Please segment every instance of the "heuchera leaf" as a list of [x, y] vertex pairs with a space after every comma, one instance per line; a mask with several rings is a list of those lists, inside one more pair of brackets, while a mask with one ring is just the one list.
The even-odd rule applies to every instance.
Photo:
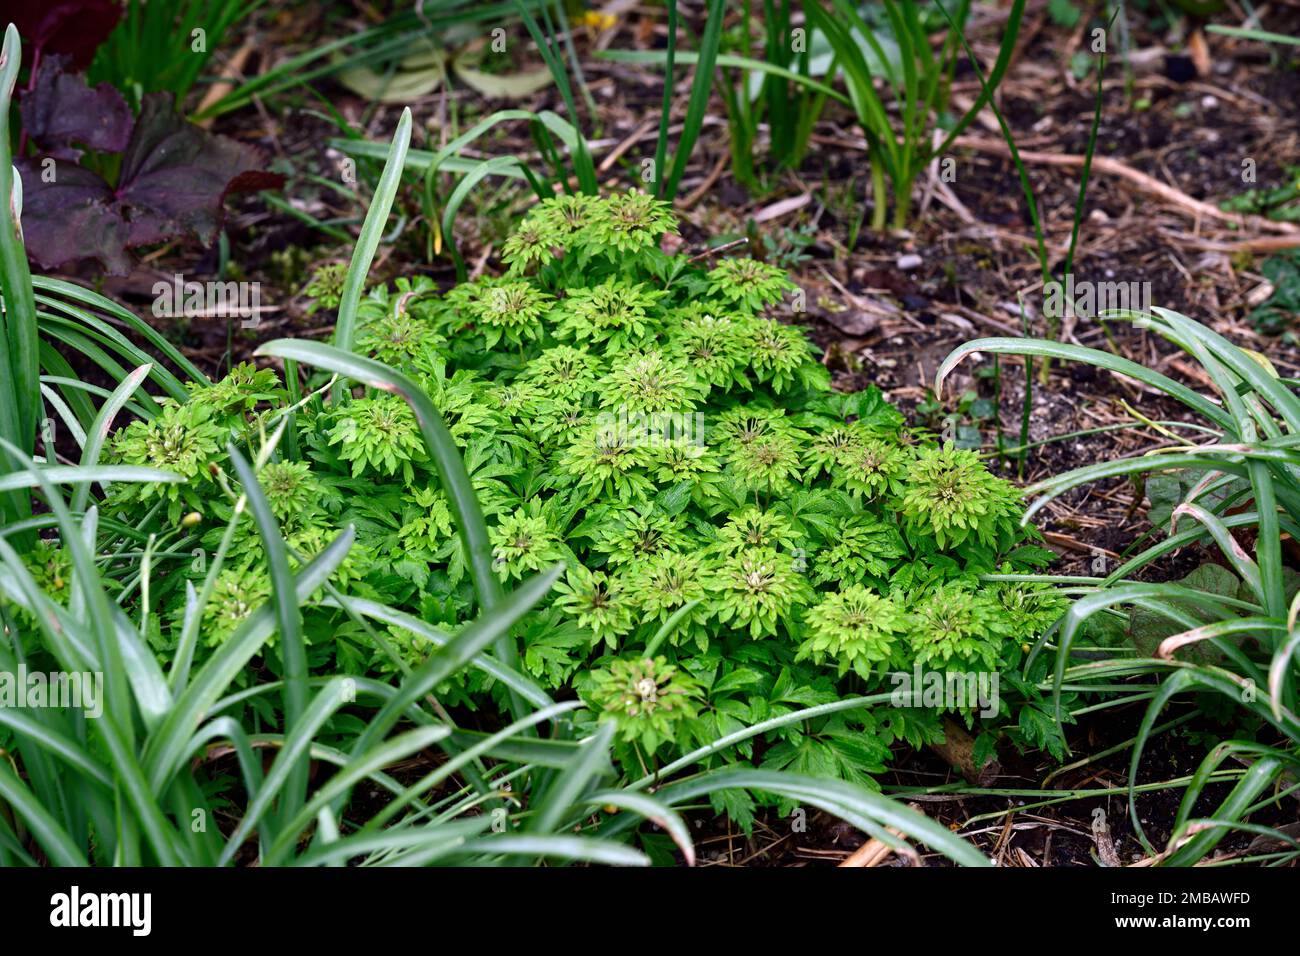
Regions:
[[222, 220], [222, 203], [227, 193], [273, 188], [283, 183], [283, 176], [258, 171], [262, 159], [257, 149], [220, 136], [215, 136], [190, 123], [175, 111], [171, 93], [155, 93], [144, 96], [141, 113], [123, 156], [117, 187], [113, 188], [97, 174], [65, 160], [50, 164], [50, 157], [27, 158], [18, 163], [24, 190], [23, 229], [30, 257], [47, 270], [78, 259], [97, 258], [111, 274], [125, 274], [130, 265], [124, 249], [190, 234], [207, 244], [213, 240]]
[[130, 108], [117, 90], [108, 83], [102, 83], [92, 90], [80, 74], [68, 74], [62, 70], [67, 58], [55, 56], [43, 60], [38, 69], [34, 88], [22, 97], [20, 108], [24, 130], [47, 154], [60, 158], [78, 159], [82, 153], [71, 145], [77, 142], [95, 151], [120, 152], [127, 148], [133, 124]]
[[95, 51], [116, 25], [121, 16], [123, 5], [115, 0], [0, 0], [0, 22], [12, 22], [35, 55], [34, 63], [43, 55], [62, 54], [70, 56], [74, 67], [83, 68], [89, 65]]
[[[123, 275], [129, 272], [130, 261], [125, 253], [129, 232], [129, 226], [114, 207], [111, 190], [98, 175], [66, 160], [46, 168], [39, 159], [21, 159], [15, 164], [23, 182], [24, 204], [22, 219], [23, 238], [30, 258], [44, 268], [51, 269], [73, 260], [93, 258], [101, 261], [110, 274]], [[52, 171], [54, 182], [46, 182], [46, 171]]]
[[130, 246], [159, 241], [189, 230], [206, 244], [214, 238], [222, 218], [221, 204], [227, 193], [271, 188], [282, 184], [283, 176], [259, 171], [263, 159], [256, 149], [223, 136], [214, 135], [187, 121], [175, 111], [171, 93], [146, 94], [133, 137], [124, 155], [117, 196], [130, 210]]

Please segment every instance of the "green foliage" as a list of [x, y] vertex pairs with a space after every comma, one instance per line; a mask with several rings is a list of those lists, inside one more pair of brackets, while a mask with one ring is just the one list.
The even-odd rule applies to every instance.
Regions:
[[1082, 11], [1070, 0], [1049, 0], [1048, 7], [1048, 14], [1054, 24], [1065, 29], [1073, 29], [1082, 17]]
[[1286, 183], [1270, 188], [1258, 188], [1246, 190], [1222, 202], [1219, 206], [1226, 211], [1265, 216], [1276, 221], [1295, 221], [1300, 219], [1300, 166], [1287, 166], [1284, 171]]
[[[461, 455], [487, 521], [492, 572], [503, 582], [519, 581], [560, 561], [564, 577], [521, 627], [520, 668], [549, 691], [575, 690], [621, 726], [615, 753], [632, 769], [744, 726], [887, 685], [887, 672], [914, 666], [998, 671], [1019, 664], [1022, 648], [1053, 622], [1044, 615], [1006, 615], [997, 603], [1012, 585], [981, 586], [978, 575], [1032, 567], [1018, 496], [969, 452], [921, 444], [877, 391], [836, 394], [802, 330], [780, 320], [780, 300], [794, 288], [780, 269], [747, 259], [702, 266], [660, 252], [657, 239], [676, 227], [665, 205], [637, 192], [605, 199], [566, 196], [540, 202], [507, 246], [508, 275], [465, 282], [443, 294], [422, 277], [369, 291], [358, 309], [357, 347], [408, 376], [430, 397]], [[472, 614], [478, 600], [469, 583], [463, 545], [413, 411], [397, 394], [369, 389], [335, 405], [310, 394], [292, 405], [274, 383], [244, 370], [118, 432], [109, 446], [114, 460], [169, 467], [187, 480], [156, 491], [178, 519], [182, 505], [202, 515], [196, 534], [214, 550], [233, 511], [221, 498], [228, 437], [248, 441], [285, 423], [300, 455], [266, 463], [259, 479], [293, 554], [309, 555], [340, 526], [355, 526], [358, 543], [330, 581], [346, 593], [400, 607], [428, 621], [454, 622]], [[883, 765], [893, 740], [926, 741], [930, 717], [862, 714], [821, 718], [783, 728], [710, 762], [745, 761], [861, 782]], [[209, 609], [209, 643], [218, 645], [269, 589], [265, 551], [241, 518]], [[312, 664], [360, 674], [393, 669], [383, 643], [328, 604], [303, 608], [304, 635]], [[505, 686], [481, 669], [442, 682], [440, 699], [476, 707], [504, 700]], [[421, 643], [402, 627], [392, 636], [404, 662], [418, 664]], [[179, 616], [185, 592], [175, 585], [156, 588], [155, 599]], [[629, 686], [658, 687], [628, 703]]]
[[873, 666], [887, 663], [897, 652], [898, 636], [906, 630], [908, 622], [905, 614], [889, 597], [882, 597], [861, 585], [850, 585], [826, 597], [808, 613], [808, 636], [800, 649], [799, 657], [811, 657], [819, 663], [824, 656], [837, 662], [840, 677], [851, 669], [864, 679], [870, 679]]
[[1020, 494], [1005, 482], [990, 475], [974, 452], [954, 449], [948, 442], [941, 448], [920, 449], [908, 465], [899, 510], [909, 526], [934, 537], [940, 548], [959, 545], [970, 539], [1004, 548], [1018, 538], [1015, 510]]
[[[884, 229], [887, 219], [886, 181], [893, 190], [893, 228], [902, 229], [908, 224], [914, 182], [933, 156], [943, 156], [953, 138], [973, 120], [998, 85], [1015, 48], [1025, 0], [1013, 0], [998, 56], [978, 102], [954, 123], [939, 147], [932, 149], [931, 134], [947, 110], [952, 74], [965, 42], [963, 33], [971, 7], [969, 0], [952, 0], [936, 3], [938, 15], [916, 3], [889, 0], [862, 8], [848, 0], [832, 0], [829, 10], [818, 0], [803, 0], [809, 28], [824, 36], [844, 77], [852, 108], [867, 139], [873, 191], [872, 228]], [[942, 29], [942, 42], [932, 49], [931, 34]], [[897, 104], [897, 119], [886, 109], [891, 97]]]
[[317, 267], [302, 290], [302, 294], [310, 298], [305, 314], [310, 315], [319, 309], [337, 309], [341, 303], [343, 287], [348, 270], [347, 265], [343, 263], [326, 263]]
[[[988, 865], [980, 853], [922, 814], [856, 785], [785, 770], [694, 766], [710, 754], [766, 750], [773, 731], [805, 744], [770, 761], [849, 776], [866, 770], [897, 732], [915, 741], [925, 721], [844, 716], [884, 696], [836, 701], [823, 678], [811, 692], [782, 674], [747, 705], [752, 672], [709, 675], [708, 684], [731, 733], [702, 710], [705, 671], [723, 660], [707, 629], [691, 628], [698, 654], [654, 653], [702, 600], [668, 547], [703, 548], [687, 557], [711, 561], [714, 519], [749, 504], [679, 441], [644, 463], [645, 500], [596, 500], [558, 470], [558, 453], [573, 442], [615, 352], [584, 348], [565, 384], [525, 373], [542, 349], [558, 348], [548, 314], [536, 341], [520, 338], [518, 354], [488, 352], [482, 327], [420, 278], [358, 298], [386, 216], [411, 125], [406, 112], [341, 293], [335, 346], [281, 339], [258, 351], [284, 360], [289, 382], [245, 365], [214, 385], [136, 315], [77, 285], [29, 277], [11, 215], [0, 214], [0, 267], [12, 355], [0, 351], [10, 389], [31, 403], [30, 418], [60, 414], [82, 454], [79, 466], [36, 457], [13, 423], [14, 407], [0, 402], [0, 473], [16, 507], [0, 511], [0, 676], [24, 666], [103, 679], [98, 719], [83, 719], [80, 706], [0, 707], [0, 865], [472, 865], [528, 861], [642, 864], [650, 861], [615, 838], [651, 818], [691, 864], [691, 834], [673, 807], [707, 796], [749, 823], [750, 791], [832, 812], [887, 842], [914, 837], [963, 864]], [[623, 767], [666, 747], [707, 743], [663, 770], [628, 782], [609, 759], [618, 724], [552, 699], [530, 672], [550, 687], [587, 693], [601, 673], [630, 677], [642, 731], [616, 745]], [[643, 641], [648, 607], [668, 614], [640, 654], [596, 663], [597, 612], [650, 560], [660, 563], [609, 630], [613, 647]], [[629, 262], [601, 253], [592, 272], [625, 265], [681, 305], [705, 280], [649, 246]], [[504, 559], [537, 558], [535, 544], [562, 553], [573, 588], [549, 599], [563, 562], [519, 582], [491, 560], [494, 537]], [[119, 383], [111, 392], [69, 390], [68, 347]], [[828, 509], [793, 492], [782, 517], [793, 530], [824, 524]], [[487, 733], [459, 729], [456, 719], [501, 697]], [[1, 101], [19, 65], [16, 31], [6, 35]], [[39, 320], [55, 327], [60, 350], [35, 351]], [[149, 341], [167, 363], [151, 360], [119, 328]], [[185, 474], [119, 462], [126, 458], [170, 463]], [[354, 345], [385, 357], [410, 375], [348, 350]], [[385, 771], [399, 765], [428, 771], [398, 780]], [[35, 388], [41, 364], [51, 365], [50, 388]], [[302, 367], [334, 373], [305, 384]], [[856, 729], [880, 727], [882, 736], [855, 739]], [[542, 294], [565, 298], [553, 276]], [[165, 398], [140, 391], [151, 378]], [[113, 429], [123, 412], [139, 420]], [[411, 444], [409, 414], [422, 443]]]
[[1293, 249], [1280, 252], [1264, 261], [1260, 267], [1261, 273], [1272, 283], [1274, 290], [1267, 300], [1251, 311], [1248, 318], [1260, 331], [1271, 334], [1278, 334], [1292, 331], [1300, 311], [1300, 253]]
[[93, 82], [109, 81], [120, 90], [139, 96], [140, 92], [167, 91], [174, 93], [181, 104], [205, 69], [210, 55], [220, 47], [227, 34], [263, 4], [260, 0], [127, 0], [125, 14], [97, 51], [90, 72]]
[[105, 458], [109, 461], [156, 468], [176, 474], [185, 479], [182, 483], [121, 484], [114, 487], [108, 499], [114, 507], [159, 501], [165, 503], [168, 520], [175, 525], [185, 510], [203, 511], [228, 461], [224, 445], [232, 430], [239, 433], [254, 428], [260, 419], [254, 408], [281, 400], [283, 393], [274, 372], [244, 363], [215, 385], [189, 385], [189, 399], [182, 403], [170, 398], [160, 400], [157, 414], [150, 420], [135, 420], [114, 435]]

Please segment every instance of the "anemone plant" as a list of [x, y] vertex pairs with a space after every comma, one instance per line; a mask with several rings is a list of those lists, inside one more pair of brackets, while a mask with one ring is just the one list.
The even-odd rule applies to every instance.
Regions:
[[[137, 466], [62, 468], [32, 462], [0, 479], [7, 487], [35, 489], [53, 517], [69, 563], [37, 579], [10, 542], [13, 526], [0, 527], [0, 609], [6, 638], [0, 645], [0, 672], [9, 677], [29, 670], [76, 677], [84, 699], [0, 707], [0, 726], [9, 759], [0, 764], [0, 865], [220, 865], [254, 861], [260, 865], [445, 865], [537, 860], [643, 865], [647, 858], [621, 840], [597, 834], [589, 822], [595, 809], [653, 817], [674, 839], [687, 863], [695, 859], [686, 825], [668, 803], [616, 785], [607, 752], [617, 728], [641, 738], [672, 719], [691, 697], [693, 683], [662, 660], [628, 663], [609, 682], [611, 720], [576, 740], [568, 723], [579, 702], [555, 704], [532, 680], [487, 653], [541, 599], [562, 570], [561, 564], [526, 580], [452, 635], [388, 606], [345, 596], [331, 585], [355, 540], [350, 526], [296, 571], [264, 482], [278, 494], [289, 476], [274, 460], [284, 424], [258, 447], [226, 449], [236, 478], [228, 534], [248, 512], [266, 550], [274, 587], [246, 595], [216, 651], [192, 672], [179, 652], [165, 673], [149, 647], [159, 625], [146, 604], [138, 622], [111, 598], [95, 562], [100, 510], [93, 505], [77, 518], [56, 484], [94, 482], [175, 484], [182, 476]], [[319, 600], [333, 601], [358, 618], [391, 622], [416, 632], [432, 652], [395, 682], [308, 672], [302, 626], [302, 609]], [[463, 668], [481, 668], [526, 699], [526, 712], [493, 733], [465, 734], [428, 695]], [[323, 345], [281, 342], [265, 351], [325, 365], [393, 388], [409, 400], [447, 488], [462, 488], [458, 457], [437, 454], [446, 436], [427, 397], [397, 373]], [[828, 794], [817, 780], [779, 773], [770, 782], [881, 833], [894, 815], [891, 803], [865, 791]], [[172, 624], [179, 645], [205, 640], [224, 560], [219, 550], [200, 593], [191, 588], [184, 617]], [[907, 828], [964, 863], [982, 858], [919, 814], [909, 814]], [[266, 697], [283, 698], [282, 726], [251, 731], [240, 716], [251, 702]], [[447, 754], [415, 783], [399, 783], [386, 770], [433, 747]], [[351, 793], [361, 783], [388, 795], [388, 802], [359, 822], [349, 809]], [[239, 687], [239, 676], [270, 657], [278, 659], [283, 678]], [[526, 732], [554, 727], [553, 746], [536, 750]], [[217, 797], [237, 810], [230, 826], [219, 826]], [[226, 765], [238, 775], [239, 793], [222, 791]], [[114, 403], [139, 386], [140, 374], [119, 387]], [[530, 796], [525, 806], [509, 796], [511, 783]], [[541, 771], [517, 764], [521, 750]], [[308, 765], [323, 769], [309, 787]], [[145, 560], [143, 590], [148, 593], [151, 572]], [[343, 813], [357, 826], [344, 832]]]
[[[490, 534], [484, 514], [503, 514], [500, 481], [472, 481], [461, 444], [468, 430], [497, 421], [458, 371], [450, 374], [407, 336], [376, 335], [369, 344], [414, 365], [427, 392], [400, 371], [353, 353], [361, 289], [403, 165], [410, 118], [405, 114], [342, 289], [335, 346], [284, 340], [264, 346], [259, 354], [284, 361], [287, 377], [243, 366], [215, 385], [176, 361], [188, 383], [146, 361], [128, 372], [112, 357], [143, 355], [121, 332], [71, 303], [87, 304], [153, 342], [156, 334], [124, 309], [73, 286], [48, 284], [56, 339], [89, 355], [120, 382], [112, 391], [83, 394], [86, 425], [53, 388], [33, 397], [64, 413], [82, 464], [61, 466], [0, 434], [0, 489], [22, 505], [0, 516], [0, 693], [24, 672], [53, 673], [61, 693], [76, 685], [82, 698], [53, 700], [46, 692], [0, 709], [0, 865], [388, 865], [552, 862], [647, 863], [625, 835], [650, 817], [675, 840], [685, 863], [695, 859], [687, 828], [673, 807], [704, 794], [757, 788], [837, 814], [894, 847], [913, 837], [964, 864], [987, 864], [978, 852], [931, 820], [866, 789], [796, 773], [692, 774], [669, 802], [620, 777], [611, 754], [620, 725], [576, 701], [559, 703], [522, 670], [516, 631], [526, 626], [547, 636], [548, 619], [531, 615], [565, 568], [550, 561], [546, 506], [528, 509]], [[418, 539], [449, 547], [471, 593], [450, 618], [426, 601], [417, 613], [377, 599], [354, 571], [375, 559], [356, 529], [378, 525], [369, 498], [385, 494], [376, 477], [416, 470], [420, 477], [384, 519], [392, 571], [412, 562], [399, 549]], [[490, 730], [471, 732], [458, 727], [440, 698], [470, 671], [497, 687]], [[382, 665], [322, 659], [309, 642], [308, 619], [323, 613], [380, 654]], [[609, 581], [568, 572], [574, 613], [616, 636], [623, 625]], [[694, 679], [665, 671], [647, 647], [652, 667], [632, 684], [643, 709]], [[711, 740], [710, 749], [672, 767], [673, 774], [734, 743], [817, 715], [803, 709]], [[609, 249], [643, 247], [644, 202], [632, 198], [618, 208], [635, 211], [601, 233]], [[333, 522], [354, 468], [369, 494], [357, 495], [358, 521]], [[25, 289], [8, 270], [4, 314], [17, 322]], [[24, 262], [17, 232], [0, 230], [4, 263]], [[314, 459], [303, 454], [306, 418], [324, 431]], [[304, 365], [333, 374], [304, 393], [297, 371]], [[399, 782], [388, 770], [398, 763], [429, 768], [415, 782]], [[387, 799], [360, 807], [351, 795], [362, 784]], [[628, 522], [634, 548], [658, 527]], [[114, 418], [125, 410], [139, 419], [112, 434]], [[16, 64], [16, 38], [9, 31], [5, 70]], [[368, 441], [383, 432], [402, 454]], [[155, 399], [141, 390], [151, 378], [165, 395]], [[661, 645], [684, 604], [660, 626]], [[495, 558], [516, 559], [516, 574], [497, 566]], [[348, 410], [365, 428], [339, 426]], [[311, 464], [335, 469], [325, 483]]]

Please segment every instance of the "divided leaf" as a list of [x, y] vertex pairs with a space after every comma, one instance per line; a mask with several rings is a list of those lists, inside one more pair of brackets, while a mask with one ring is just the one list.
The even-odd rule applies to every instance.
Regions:
[[189, 122], [174, 110], [172, 94], [154, 93], [145, 96], [135, 131], [124, 155], [117, 196], [129, 210], [131, 246], [154, 242], [188, 231], [206, 243], [214, 238], [222, 218], [222, 202], [228, 193], [274, 188], [283, 182], [283, 176], [261, 171], [262, 157], [257, 149], [223, 136], [214, 135]]
[[40, 158], [23, 158], [15, 164], [22, 179], [24, 200], [22, 219], [23, 236], [29, 257], [43, 268], [51, 269], [73, 260], [93, 258], [100, 260], [110, 274], [121, 275], [128, 273], [130, 261], [125, 253], [129, 232], [128, 224], [111, 205], [113, 198], [110, 188], [97, 174], [67, 161], [53, 165], [53, 181], [47, 181], [46, 167]]

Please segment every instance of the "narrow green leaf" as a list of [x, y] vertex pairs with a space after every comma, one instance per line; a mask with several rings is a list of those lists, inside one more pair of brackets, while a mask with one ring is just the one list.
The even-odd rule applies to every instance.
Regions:
[[411, 134], [412, 115], [409, 108], [405, 108], [399, 120], [385, 166], [363, 224], [340, 295], [340, 301], [333, 341], [338, 348], [349, 352], [353, 347], [356, 331], [356, 319], [362, 293], [400, 182]]
[[[227, 451], [244, 491], [266, 555], [280, 640], [280, 654], [284, 667], [284, 714], [287, 728], [296, 728], [306, 709], [308, 668], [299, 601], [295, 598], [287, 548], [265, 494], [252, 468], [234, 444], [228, 444]], [[309, 764], [304, 756], [293, 769], [286, 784], [283, 808], [288, 815], [295, 813], [305, 799]]]
[[[98, 463], [103, 445], [109, 434], [117, 414], [130, 399], [153, 366], [147, 364], [138, 367], [118, 385], [101, 408], [88, 432], [80, 463], [81, 468], [95, 467]], [[71, 509], [75, 512], [85, 511], [91, 485], [86, 483], [78, 486], [72, 498]]]

